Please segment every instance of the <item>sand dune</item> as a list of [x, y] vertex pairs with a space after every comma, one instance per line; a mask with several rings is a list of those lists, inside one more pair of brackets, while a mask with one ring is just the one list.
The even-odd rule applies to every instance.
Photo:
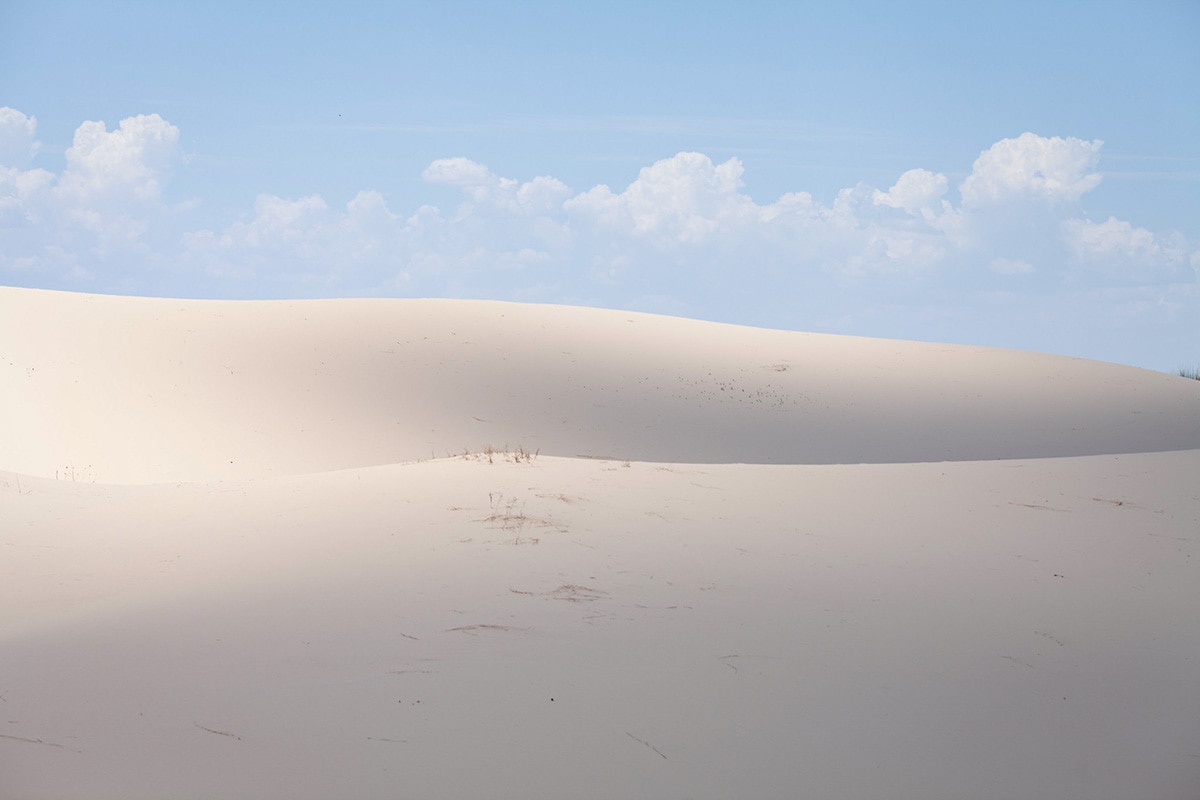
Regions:
[[187, 302], [4, 289], [0, 294], [0, 333], [6, 345], [0, 376], [8, 400], [0, 431], [7, 446], [0, 467], [25, 474], [119, 483], [223, 479], [307, 473], [424, 459], [507, 444], [564, 457], [586, 456], [661, 462], [808, 464], [977, 460], [1159, 451], [1200, 448], [1200, 387], [1175, 377], [1116, 365], [1012, 351], [772, 331], [613, 311], [475, 301], [391, 300], [280, 302]]
[[[188, 302], [0, 289], [0, 798], [657, 797], [1194, 798], [1200, 775], [1200, 382], [1108, 364], [1020, 352], [770, 331], [621, 312], [469, 301]], [[487, 445], [538, 451], [537, 457], [481, 453]]]

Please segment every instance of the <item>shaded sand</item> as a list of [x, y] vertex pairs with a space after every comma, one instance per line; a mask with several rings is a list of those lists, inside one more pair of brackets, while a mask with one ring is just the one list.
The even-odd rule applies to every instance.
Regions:
[[[1113, 365], [1025, 353], [766, 331], [610, 311], [460, 301], [184, 302], [0, 289], [0, 798], [670, 797], [1194, 798], [1200, 761], [1200, 382]], [[479, 453], [488, 444], [541, 450], [535, 458]]]

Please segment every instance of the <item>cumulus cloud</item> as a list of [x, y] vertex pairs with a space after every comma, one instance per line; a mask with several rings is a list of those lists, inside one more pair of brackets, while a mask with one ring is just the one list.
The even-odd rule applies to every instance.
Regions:
[[422, 172], [422, 178], [429, 183], [440, 184], [462, 187], [472, 187], [492, 185], [497, 183], [501, 180], [485, 166], [464, 157], [456, 157], [435, 160]]
[[[653, 308], [680, 313], [712, 306], [735, 309], [740, 302], [759, 320], [778, 314], [837, 315], [839, 297], [885, 306], [920, 302], [931, 294], [969, 285], [1049, 296], [1068, 287], [1078, 290], [1185, 285], [1195, 281], [1200, 251], [1184, 237], [1111, 217], [1099, 223], [1082, 216], [1076, 201], [1099, 183], [1100, 142], [1027, 134], [997, 142], [981, 152], [954, 197], [947, 176], [915, 166], [878, 187], [859, 182], [823, 199], [801, 189], [766, 199], [752, 198], [744, 186], [745, 165], [735, 157], [717, 163], [703, 153], [681, 152], [643, 167], [619, 190], [601, 184], [576, 191], [552, 176], [506, 177], [464, 156], [433, 160], [419, 177], [458, 196], [449, 206], [398, 207], [376, 188], [365, 189], [344, 203], [332, 203], [316, 192], [287, 198], [265, 193], [239, 215], [200, 223], [169, 211], [168, 179], [178, 154], [180, 131], [157, 114], [129, 117], [110, 130], [102, 121], [80, 124], [59, 174], [31, 166], [37, 151], [36, 119], [11, 109], [0, 111], [0, 153], [13, 162], [0, 167], [0, 275], [55, 270], [60, 286], [96, 288], [106, 268], [121, 273], [120, 290], [137, 291], [137, 265], [166, 265], [197, 282], [222, 281], [220, 293], [266, 295], [406, 294], [483, 296]], [[1171, 290], [1176, 298], [1197, 294]]]
[[0, 226], [10, 228], [35, 225], [40, 223], [42, 202], [55, 180], [55, 175], [43, 169], [22, 170], [18, 168], [0, 166]]
[[504, 178], [494, 174], [488, 167], [463, 157], [434, 160], [422, 173], [422, 178], [429, 183], [458, 187], [464, 191], [471, 204], [462, 209], [464, 214], [470, 213], [476, 205], [517, 214], [539, 213], [554, 210], [569, 194], [570, 190], [565, 184], [551, 177], [541, 176], [524, 183], [512, 178]]
[[875, 190], [872, 195], [874, 204], [903, 209], [911, 213], [924, 209], [932, 209], [940, 198], [945, 194], [948, 188], [948, 181], [945, 175], [933, 173], [923, 169], [912, 169], [902, 174], [887, 192]]
[[162, 250], [162, 225], [148, 243], [146, 234], [169, 214], [162, 193], [177, 153], [179, 130], [155, 114], [126, 118], [110, 133], [103, 122], [86, 121], [76, 129], [71, 146], [64, 152], [66, 167], [58, 174], [28, 165], [38, 152], [36, 118], [8, 108], [0, 110], [0, 152], [10, 164], [0, 167], [0, 224], [8, 230], [0, 240], [0, 270], [28, 273], [54, 272], [86, 285], [109, 260], [120, 258], [129, 268], [160, 262], [170, 255]]
[[619, 194], [614, 194], [608, 186], [600, 185], [567, 201], [564, 206], [569, 212], [592, 219], [610, 228], [630, 228], [636, 234], [661, 234], [681, 242], [702, 242], [724, 223], [755, 214], [756, 207], [749, 197], [741, 193], [743, 166], [736, 157], [716, 166], [705, 154], [683, 152], [642, 169], [635, 181]]
[[40, 148], [40, 144], [36, 139], [36, 117], [28, 116], [17, 110], [6, 106], [0, 108], [0, 167], [19, 168], [28, 166]]
[[1111, 217], [1106, 221], [1099, 224], [1084, 220], [1071, 219], [1063, 222], [1063, 232], [1074, 255], [1081, 259], [1114, 256], [1139, 259], [1156, 256], [1163, 250], [1152, 233], [1145, 228], [1136, 228], [1128, 222]]
[[1147, 229], [1134, 226], [1129, 222], [1110, 217], [1105, 222], [1097, 223], [1080, 219], [1066, 219], [1061, 226], [1063, 240], [1074, 262], [1099, 271], [1115, 280], [1167, 282], [1191, 279], [1190, 260], [1200, 257], [1200, 252], [1190, 253], [1182, 236], [1176, 233], [1157, 235]]
[[93, 206], [102, 201], [116, 201], [122, 204], [155, 202], [160, 198], [167, 171], [176, 156], [179, 130], [154, 113], [121, 120], [116, 130], [109, 132], [102, 121], [86, 121], [75, 132], [72, 146], [66, 152], [67, 168], [60, 177], [54, 192], [65, 202], [80, 206]]
[[293, 244], [311, 239], [320, 234], [328, 206], [320, 196], [314, 195], [292, 200], [270, 195], [261, 195], [256, 199], [254, 218], [248, 223], [236, 223], [223, 238], [227, 244], [254, 248], [282, 244]]
[[969, 274], [989, 276], [992, 281], [1021, 280], [1024, 287], [1191, 279], [1177, 268], [1190, 258], [1187, 242], [1113, 219], [1099, 225], [1073, 215], [1068, 203], [1099, 182], [1095, 170], [1101, 143], [1028, 134], [1000, 141], [982, 152], [961, 187], [961, 205], [950, 202], [948, 177], [918, 167], [901, 173], [886, 190], [859, 183], [824, 203], [807, 192], [790, 192], [769, 203], [758, 202], [744, 191], [742, 162], [734, 157], [718, 164], [702, 153], [682, 152], [645, 167], [619, 192], [603, 184], [575, 193], [555, 178], [509, 179], [464, 156], [435, 160], [420, 175], [426, 182], [459, 190], [462, 200], [455, 210], [424, 205], [405, 218], [390, 209], [379, 192], [363, 192], [342, 210], [330, 209], [319, 196], [293, 199], [260, 196], [251, 219], [188, 239], [192, 252], [221, 252], [226, 259], [261, 257], [267, 252], [351, 279], [350, 263], [384, 287], [455, 293], [505, 292], [523, 297], [535, 286], [552, 297], [582, 283], [608, 299], [621, 292], [662, 298], [670, 284], [677, 292], [726, 293], [742, 279], [771, 281], [784, 292], [815, 292], [846, 281], [865, 286], [875, 278], [912, 283]]
[[260, 195], [255, 201], [253, 213], [247, 220], [235, 222], [221, 232], [202, 230], [186, 233], [182, 240], [187, 255], [210, 272], [228, 275], [254, 275], [280, 271], [291, 280], [304, 275], [306, 280], [335, 280], [396, 242], [400, 220], [388, 207], [383, 195], [376, 191], [361, 191], [345, 205], [344, 209], [332, 209], [319, 194], [292, 199], [266, 194]]
[[37, 119], [9, 107], [0, 107], [0, 226], [11, 228], [37, 223], [40, 215], [39, 208], [41, 199], [54, 182], [55, 176], [46, 170], [28, 168], [40, 148], [40, 143], [36, 140]]
[[1032, 199], [1050, 202], [1074, 201], [1100, 183], [1101, 175], [1091, 170], [1096, 166], [1102, 144], [1101, 140], [1085, 141], [1077, 138], [1043, 137], [1027, 132], [1018, 137], [1000, 140], [984, 151], [974, 163], [970, 174], [959, 187], [964, 205], [968, 207], [983, 207], [1012, 200]]

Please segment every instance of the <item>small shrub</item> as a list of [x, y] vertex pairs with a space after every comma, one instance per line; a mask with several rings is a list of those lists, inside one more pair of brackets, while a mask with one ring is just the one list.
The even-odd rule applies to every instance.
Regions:
[[1184, 368], [1180, 369], [1178, 374], [1182, 377], [1200, 381], [1200, 367], [1194, 367], [1192, 368]]

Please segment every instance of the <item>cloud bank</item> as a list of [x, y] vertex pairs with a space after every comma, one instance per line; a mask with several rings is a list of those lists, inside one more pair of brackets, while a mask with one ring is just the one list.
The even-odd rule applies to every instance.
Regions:
[[35, 118], [8, 107], [0, 110], [0, 277], [4, 282], [93, 291], [153, 291], [160, 286], [206, 286], [224, 296], [398, 295], [475, 296], [636, 307], [704, 316], [713, 307], [759, 313], [764, 324], [800, 324], [826, 313], [869, 314], [870, 304], [926, 301], [958, 290], [1033, 297], [1061, 292], [1135, 290], [1140, 303], [1155, 294], [1169, 304], [1194, 304], [1200, 250], [1177, 231], [1155, 231], [1112, 216], [1090, 219], [1080, 201], [1101, 182], [1102, 142], [1027, 133], [999, 140], [983, 150], [960, 182], [914, 165], [887, 188], [856, 184], [825, 201], [799, 190], [762, 204], [745, 191], [740, 159], [715, 163], [703, 153], [681, 152], [646, 166], [623, 189], [600, 185], [575, 191], [552, 176], [512, 179], [462, 155], [436, 160], [419, 176], [424, 183], [459, 193], [457, 205], [392, 209], [380, 187], [365, 188], [343, 206], [333, 207], [319, 194], [290, 198], [264, 194], [239, 219], [199, 226], [167, 189], [179, 155], [180, 130], [154, 113], [121, 120], [113, 131], [97, 120], [79, 125], [59, 173], [34, 166], [40, 151]]

